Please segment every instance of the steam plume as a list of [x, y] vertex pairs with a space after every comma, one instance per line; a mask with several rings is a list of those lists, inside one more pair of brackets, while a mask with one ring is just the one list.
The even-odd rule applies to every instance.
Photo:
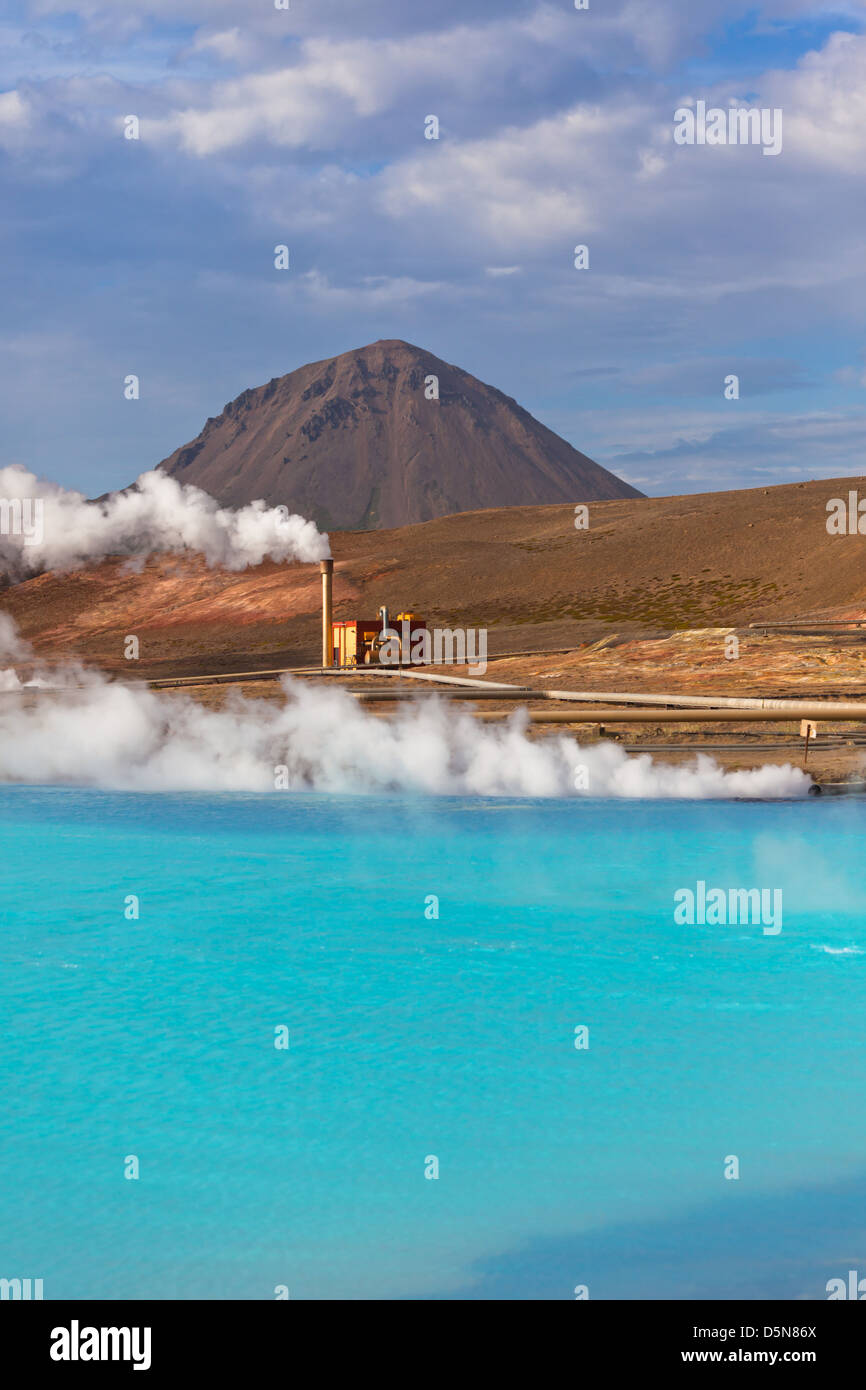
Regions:
[[812, 782], [793, 766], [765, 766], [753, 771], [725, 772], [705, 754], [686, 767], [657, 764], [647, 755], [631, 757], [610, 742], [582, 748], [572, 736], [533, 741], [526, 736], [526, 720], [518, 711], [502, 726], [481, 725], [439, 700], [409, 706], [387, 720], [366, 712], [344, 691], [284, 679], [284, 702], [248, 701], [233, 693], [222, 710], [208, 710], [184, 695], [159, 694], [141, 686], [108, 682], [98, 674], [69, 670], [52, 676], [53, 693], [0, 695], [0, 780], [141, 791], [186, 790], [273, 792], [277, 788], [345, 793], [387, 792], [543, 797], [586, 795], [602, 797], [755, 798], [804, 796]]
[[202, 554], [209, 565], [238, 571], [266, 560], [312, 562], [329, 556], [328, 540], [311, 521], [257, 501], [236, 510], [223, 508], [207, 493], [154, 470], [141, 475], [133, 488], [98, 502], [88, 501], [83, 495], [37, 477], [19, 465], [0, 469], [0, 568], [16, 581], [47, 569], [66, 572], [111, 555], [144, 556], [155, 552], [191, 550]]

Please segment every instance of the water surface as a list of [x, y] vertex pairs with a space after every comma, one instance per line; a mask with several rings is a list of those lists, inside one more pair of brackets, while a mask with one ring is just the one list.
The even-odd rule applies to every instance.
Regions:
[[[592, 1298], [823, 1297], [826, 1279], [866, 1265], [863, 995], [866, 948], [862, 802], [525, 801], [276, 795], [141, 795], [18, 786], [0, 791], [2, 866], [0, 1277], [43, 1277], [46, 1298], [271, 1298], [280, 1284], [295, 1298], [568, 1298], [584, 1283]], [[783, 888], [783, 930], [676, 925], [673, 894], [696, 884]], [[126, 1156], [139, 1158], [140, 1179], [124, 1179]], [[589, 1028], [589, 1049], [575, 1050], [575, 1027]], [[725, 1159], [739, 1159], [740, 1180], [724, 1179]], [[289, 1028], [289, 1050], [274, 1048], [277, 1027]], [[138, 920], [124, 916], [130, 894], [141, 902]], [[424, 1178], [429, 1155], [439, 1159], [439, 1179]]]

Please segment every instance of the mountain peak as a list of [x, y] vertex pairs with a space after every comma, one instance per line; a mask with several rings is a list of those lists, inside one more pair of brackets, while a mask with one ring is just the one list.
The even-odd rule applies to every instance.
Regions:
[[634, 497], [640, 494], [553, 433], [508, 397], [432, 353], [400, 339], [384, 339], [309, 365], [244, 391], [206, 424], [199, 436], [158, 465], [181, 481], [202, 487], [225, 505], [238, 506], [258, 498], [313, 518], [322, 529], [368, 529], [400, 526], [458, 512], [488, 508]]

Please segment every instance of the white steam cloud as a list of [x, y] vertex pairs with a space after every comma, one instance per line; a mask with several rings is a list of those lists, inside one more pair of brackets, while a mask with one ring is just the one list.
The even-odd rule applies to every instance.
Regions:
[[[18, 632], [16, 623], [10, 615], [0, 612], [0, 660], [16, 660], [26, 658], [31, 655], [31, 648]], [[2, 673], [15, 676], [15, 671]]]
[[186, 696], [155, 693], [143, 686], [110, 683], [99, 675], [71, 669], [50, 677], [53, 691], [30, 692], [16, 684], [0, 695], [0, 781], [42, 784], [70, 784], [120, 790], [291, 791], [313, 790], [342, 793], [403, 792], [489, 796], [567, 797], [764, 798], [806, 796], [812, 781], [793, 766], [766, 766], [752, 771], [724, 772], [709, 756], [699, 756], [688, 767], [657, 764], [647, 755], [631, 757], [611, 743], [582, 748], [572, 736], [531, 741], [519, 711], [501, 726], [484, 725], [442, 701], [415, 702], [387, 720], [368, 713], [346, 691], [284, 679], [284, 701], [246, 700], [233, 692], [221, 710], [208, 710]]
[[222, 508], [208, 493], [154, 470], [141, 475], [132, 489], [97, 502], [37, 477], [19, 465], [0, 469], [0, 570], [17, 580], [47, 569], [69, 571], [113, 555], [142, 557], [157, 552], [190, 550], [202, 554], [209, 565], [237, 571], [267, 560], [310, 562], [329, 557], [328, 537], [320, 533], [313, 522], [258, 500], [237, 510]]

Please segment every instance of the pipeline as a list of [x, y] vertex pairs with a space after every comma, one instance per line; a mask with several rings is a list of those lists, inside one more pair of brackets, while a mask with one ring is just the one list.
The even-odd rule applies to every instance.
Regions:
[[[470, 688], [489, 689], [508, 691], [516, 691], [528, 696], [534, 694], [529, 687], [521, 686], [510, 683], [504, 683], [466, 677], [454, 677], [401, 668], [401, 673], [405, 678]], [[378, 674], [394, 674], [393, 667], [390, 672], [388, 667], [376, 668]], [[538, 692], [539, 698], [543, 692]]]
[[716, 718], [723, 710], [756, 711], [771, 711], [795, 718], [846, 719], [866, 719], [866, 701], [856, 702], [812, 701], [758, 697], [688, 696], [656, 693], [646, 694], [547, 690], [534, 692], [525, 687], [474, 679], [404, 671], [405, 678], [487, 689], [520, 691], [527, 697], [558, 701], [590, 703], [603, 701], [608, 703], [643, 706], [670, 706], [693, 710], [708, 709]]
[[[797, 721], [801, 718], [834, 722], [866, 722], [866, 704], [856, 713], [834, 713], [828, 717], [826, 706], [804, 703], [801, 712], [778, 715], [757, 710], [701, 709], [685, 710], [596, 708], [571, 711], [527, 711], [529, 723], [546, 724], [562, 723], [567, 724], [585, 723], [609, 725], [632, 723], [652, 724], [695, 723], [758, 723], [779, 724]], [[482, 721], [502, 720], [510, 717], [510, 711], [474, 710], [474, 717]]]
[[789, 715], [793, 718], [866, 718], [866, 701], [852, 702], [814, 701], [759, 697], [688, 696], [665, 694], [645, 694], [639, 695], [628, 693], [545, 691], [545, 698], [557, 700], [582, 702], [605, 701], [611, 704], [623, 703], [644, 706], [670, 706], [694, 710], [705, 709], [713, 710], [766, 711]]

